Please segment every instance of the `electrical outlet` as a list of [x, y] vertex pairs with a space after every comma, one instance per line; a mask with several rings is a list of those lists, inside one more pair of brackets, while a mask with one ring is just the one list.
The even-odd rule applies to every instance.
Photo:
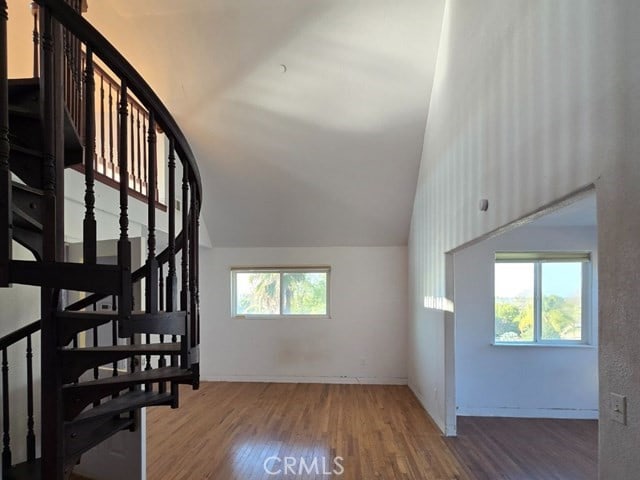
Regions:
[[612, 420], [613, 420], [622, 424], [625, 425], [627, 421], [626, 414], [627, 407], [626, 396], [610, 392], [610, 412]]

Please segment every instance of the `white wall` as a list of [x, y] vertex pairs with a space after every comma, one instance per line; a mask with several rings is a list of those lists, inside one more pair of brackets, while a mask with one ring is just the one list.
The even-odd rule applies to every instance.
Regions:
[[[486, 240], [456, 252], [454, 256], [455, 309], [456, 403], [458, 415], [564, 418], [598, 418], [597, 317], [597, 232], [595, 227], [554, 228], [536, 227], [521, 227], [501, 235]], [[591, 339], [591, 345], [562, 347], [522, 346], [494, 346], [494, 268], [496, 251], [548, 251], [592, 251], [591, 306], [590, 310], [591, 328], [587, 334]]]
[[8, 65], [10, 78], [29, 78], [33, 76], [33, 18], [31, 14], [30, 3], [20, 0], [8, 0], [8, 13], [9, 17], [8, 28]]
[[[600, 370], [601, 374], [600, 473], [603, 479], [632, 478], [640, 468], [636, 447], [640, 442], [640, 402], [639, 357], [623, 346], [626, 342], [638, 343], [637, 314], [637, 249], [640, 226], [638, 181], [640, 99], [640, 3], [634, 0], [561, 2], [513, 0], [447, 1], [436, 74], [427, 123], [410, 236], [411, 308], [409, 331], [409, 382], [437, 424], [443, 429], [448, 412], [445, 406], [444, 342], [445, 316], [442, 310], [424, 308], [425, 297], [439, 299], [445, 296], [445, 253], [595, 182], [598, 199], [598, 223], [606, 242], [599, 238], [600, 258]], [[627, 426], [616, 425], [606, 413], [609, 390], [628, 395], [630, 419]], [[477, 207], [479, 198], [489, 198], [489, 212], [481, 213]]]
[[[27, 404], [27, 396], [26, 339], [8, 349], [10, 403], [10, 425], [11, 447], [14, 463], [19, 463], [26, 460]], [[16, 284], [10, 288], [0, 289], [0, 338], [39, 319], [40, 315], [40, 288]], [[39, 452], [40, 432], [40, 336], [39, 332], [32, 337], [33, 359], [34, 396], [35, 425], [34, 429]], [[13, 259], [18, 260], [32, 260], [32, 256], [27, 250], [13, 242]]]
[[[201, 372], [203, 380], [256, 380], [328, 382], [406, 383], [407, 247], [332, 247], [328, 248], [217, 248], [201, 251]], [[230, 315], [230, 266], [264, 266], [331, 265], [331, 319], [233, 319]]]

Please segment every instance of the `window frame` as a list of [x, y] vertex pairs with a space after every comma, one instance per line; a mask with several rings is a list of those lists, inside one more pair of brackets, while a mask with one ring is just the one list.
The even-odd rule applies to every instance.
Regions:
[[[591, 252], [585, 251], [573, 252], [496, 252], [494, 260], [493, 297], [493, 344], [500, 346], [571, 346], [592, 345], [591, 321], [592, 315], [592, 281], [593, 269]], [[562, 339], [542, 339], [542, 263], [582, 263], [581, 288], [581, 338], [576, 340]], [[496, 297], [495, 286], [495, 266], [499, 263], [521, 263], [534, 264], [534, 327], [533, 331], [534, 337], [532, 341], [499, 341], [496, 337], [496, 322], [495, 301]]]
[[[293, 266], [287, 267], [269, 266], [267, 267], [231, 267], [230, 271], [231, 277], [231, 317], [237, 319], [276, 319], [289, 318], [330, 319], [331, 279], [331, 266]], [[326, 313], [318, 314], [291, 314], [283, 313], [284, 297], [283, 276], [288, 273], [326, 273]], [[279, 303], [279, 313], [259, 314], [238, 314], [237, 309], [237, 273], [278, 273], [280, 282]]]

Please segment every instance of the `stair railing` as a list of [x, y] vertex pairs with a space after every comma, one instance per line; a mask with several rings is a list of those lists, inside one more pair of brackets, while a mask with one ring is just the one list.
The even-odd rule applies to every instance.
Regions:
[[1, 366], [2, 378], [2, 470], [4, 475], [12, 465], [13, 457], [11, 446], [11, 419], [17, 417], [11, 415], [9, 380], [10, 375], [9, 354], [10, 350], [21, 348], [25, 353], [26, 369], [25, 378], [27, 396], [26, 405], [20, 405], [27, 420], [26, 447], [26, 461], [31, 462], [36, 461], [36, 437], [34, 429], [34, 402], [38, 399], [34, 399], [33, 360], [33, 337], [41, 330], [41, 321], [38, 320], [5, 336], [0, 339], [0, 350], [2, 354]]
[[[81, 44], [78, 38], [73, 35], [68, 29], [63, 29], [63, 47], [65, 60], [63, 73], [64, 95], [65, 104], [71, 118], [72, 122], [81, 138], [84, 136], [84, 124], [82, 86], [82, 57]], [[80, 12], [80, 0], [66, 0], [66, 2], [79, 16]]]
[[[93, 75], [93, 87], [99, 107], [92, 112], [95, 117], [93, 137], [94, 144], [90, 150], [95, 152], [93, 163], [94, 175], [96, 180], [117, 189], [121, 180], [119, 171], [117, 141], [119, 92], [120, 88], [119, 82], [105, 68], [100, 66], [95, 60], [92, 65]], [[85, 100], [86, 96], [87, 68], [86, 59], [87, 53], [82, 44], [72, 33], [65, 28], [63, 32], [64, 56], [63, 80], [64, 102], [73, 124], [80, 138], [86, 139], [85, 125], [88, 114]], [[149, 113], [133, 96], [129, 94], [128, 103], [130, 121], [127, 126], [129, 149], [129, 180], [130, 195], [145, 202], [153, 192], [149, 192], [147, 167], [148, 163], [147, 143], [145, 137], [148, 130]], [[40, 44], [39, 5], [34, 1], [31, 8], [34, 19], [33, 34], [33, 77], [39, 77], [39, 48]], [[82, 6], [82, 0], [64, 0], [68, 5], [80, 14]], [[75, 168], [83, 173], [86, 162]], [[158, 202], [158, 208], [165, 210], [167, 206]], [[157, 189], [155, 200], [159, 200]]]
[[[119, 52], [88, 22], [63, 0], [36, 0], [41, 8], [49, 11], [51, 15], [68, 33], [71, 45], [80, 44], [80, 51], [85, 51], [83, 93], [83, 117], [86, 149], [85, 164], [85, 258], [95, 259], [94, 195], [95, 169], [90, 160], [95, 158], [96, 133], [95, 118], [95, 57], [118, 78], [118, 113], [115, 144], [120, 179], [128, 179], [131, 171], [145, 171], [148, 182], [147, 190], [157, 192], [159, 158], [157, 160], [157, 131], [161, 130], [166, 137], [169, 146], [167, 159], [161, 163], [167, 169], [168, 183], [168, 211], [169, 245], [160, 255], [156, 254], [156, 220], [157, 195], [148, 195], [148, 258], [143, 268], [131, 275], [131, 252], [128, 229], [129, 222], [128, 205], [131, 190], [129, 181], [120, 181], [120, 236], [117, 262], [123, 269], [123, 292], [132, 292], [132, 283], [145, 278], [146, 291], [145, 310], [149, 313], [159, 312], [158, 294], [160, 265], [167, 264], [167, 275], [163, 292], [167, 311], [187, 311], [187, 319], [183, 344], [182, 366], [191, 367], [198, 364], [199, 317], [198, 278], [198, 219], [201, 206], [201, 182], [197, 163], [184, 135], [164, 105], [146, 82]], [[133, 96], [148, 114], [146, 141], [147, 157], [132, 158], [129, 138], [133, 131], [137, 131], [137, 112], [134, 121], [136, 129], [127, 128], [132, 120], [130, 113]], [[182, 166], [181, 234], [176, 235], [176, 189], [178, 164]], [[126, 319], [132, 312], [131, 295], [122, 295], [118, 305], [120, 318]], [[176, 256], [181, 253], [181, 284], [178, 288]]]
[[[97, 107], [93, 113], [96, 120], [95, 125], [95, 131], [92, 135], [95, 139], [95, 154], [93, 160], [93, 167], [96, 180], [119, 189], [120, 176], [118, 165], [118, 152], [114, 145], [114, 139], [117, 135], [118, 124], [114, 120], [117, 116], [118, 97], [120, 88], [118, 82], [102, 67], [94, 59], [92, 63], [93, 71], [93, 85]], [[129, 121], [127, 125], [129, 149], [128, 155], [129, 169], [129, 187], [131, 196], [146, 202], [153, 193], [159, 203], [159, 188], [154, 192], [149, 192], [149, 184], [148, 167], [149, 163], [147, 135], [149, 122], [149, 113], [131, 94], [128, 99]], [[82, 52], [83, 69], [86, 78], [87, 71], [86, 58], [87, 54]], [[166, 206], [158, 203], [158, 207], [164, 210]], [[87, 167], [85, 162], [80, 171]]]
[[[82, 94], [82, 52], [80, 42], [65, 29], [63, 32], [63, 50], [65, 59], [63, 73], [63, 84], [64, 102], [66, 107], [79, 134], [83, 135]], [[40, 25], [39, 4], [35, 1], [31, 1], [31, 12], [34, 19], [33, 24], [33, 74], [34, 78], [38, 78], [40, 71], [39, 59], [40, 41]], [[82, 0], [64, 0], [70, 7], [79, 14], [81, 14], [82, 4]]]

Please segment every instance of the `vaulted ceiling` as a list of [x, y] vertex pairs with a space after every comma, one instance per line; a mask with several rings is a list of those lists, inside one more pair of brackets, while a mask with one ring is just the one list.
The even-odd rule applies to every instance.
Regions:
[[442, 21], [443, 0], [163, 0], [114, 0], [89, 2], [88, 18], [129, 58], [167, 104], [189, 139], [202, 171], [204, 186], [204, 218], [214, 246], [377, 246], [406, 245]]

